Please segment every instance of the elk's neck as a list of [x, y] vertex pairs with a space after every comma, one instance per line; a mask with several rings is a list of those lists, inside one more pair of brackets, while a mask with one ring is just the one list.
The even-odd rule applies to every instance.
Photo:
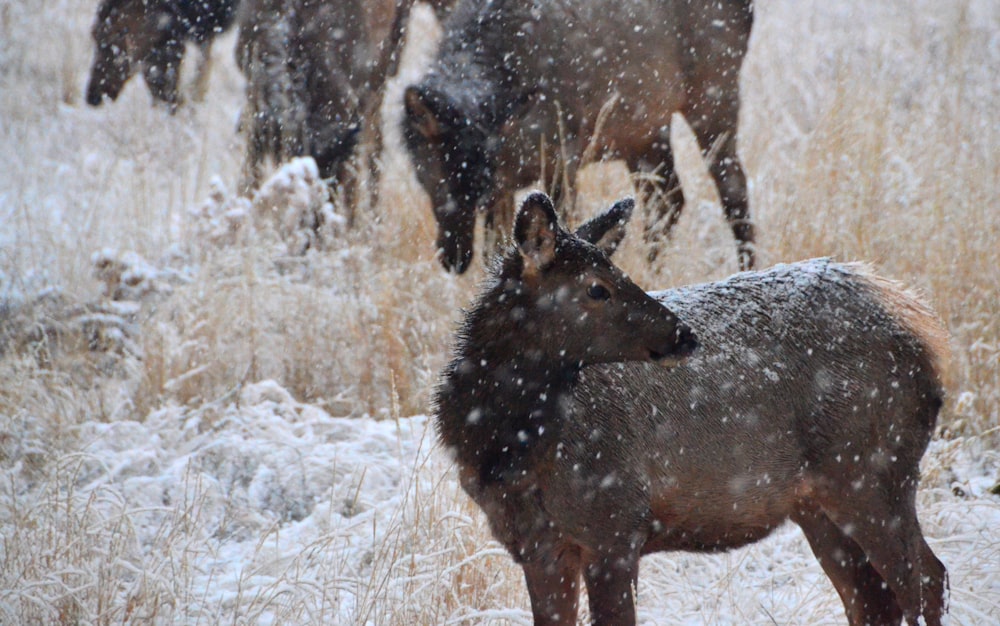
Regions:
[[451, 55], [442, 55], [441, 64], [430, 78], [446, 93], [453, 97], [460, 110], [474, 123], [492, 132], [496, 132], [518, 106], [518, 102], [523, 99], [522, 88], [516, 75], [495, 61], [485, 57], [480, 50], [468, 50], [462, 49]]
[[[462, 466], [476, 471], [481, 482], [487, 483], [515, 476], [522, 461], [531, 455], [542, 454], [558, 441], [562, 426], [572, 409], [572, 395], [580, 370], [579, 365], [541, 358], [526, 345], [512, 345], [504, 337], [478, 344], [471, 333], [466, 343], [446, 369], [436, 393], [439, 434], [443, 443], [451, 449]], [[524, 335], [515, 331], [506, 333], [506, 337]]]

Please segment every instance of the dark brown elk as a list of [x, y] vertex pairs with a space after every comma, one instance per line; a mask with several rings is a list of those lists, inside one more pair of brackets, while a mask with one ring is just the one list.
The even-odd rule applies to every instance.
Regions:
[[215, 36], [227, 29], [234, 22], [239, 0], [101, 0], [92, 30], [95, 52], [86, 91], [86, 101], [93, 106], [99, 106], [105, 97], [115, 100], [128, 80], [141, 69], [147, 85], [153, 97], [168, 104], [173, 111], [180, 102], [178, 83], [186, 42], [198, 43], [202, 54], [196, 85], [196, 96], [200, 97], [205, 89], [209, 68], [211, 44]]
[[[248, 137], [243, 177], [244, 192], [254, 189], [260, 184], [268, 157], [278, 163], [300, 156], [312, 156], [322, 177], [351, 190], [351, 158], [359, 144], [371, 146], [371, 156], [378, 153], [381, 142], [378, 112], [385, 80], [395, 72], [404, 28], [413, 0], [246, 0], [245, 16], [240, 22], [236, 61], [247, 79], [247, 99], [241, 123]], [[375, 176], [375, 162], [368, 163]]]
[[861, 265], [818, 259], [740, 274], [723, 281], [645, 294], [607, 260], [632, 205], [625, 200], [573, 234], [561, 228], [549, 198], [538, 192], [528, 197], [515, 219], [514, 248], [499, 263], [461, 325], [453, 360], [445, 369], [435, 397], [438, 433], [457, 461], [462, 486], [487, 515], [493, 534], [523, 567], [536, 624], [575, 624], [580, 577], [586, 584], [594, 624], [634, 625], [638, 566], [641, 555], [666, 550], [722, 551], [760, 540], [789, 518], [798, 524], [843, 601], [850, 624], [940, 623], [945, 608], [946, 570], [925, 542], [914, 510], [920, 460], [928, 444], [943, 397], [941, 378], [947, 355], [947, 335], [936, 316], [913, 295]]
[[740, 269], [752, 268], [754, 261], [754, 231], [749, 215], [746, 180], [737, 151], [739, 76], [752, 25], [751, 0], [643, 0], [620, 3], [579, 0], [536, 2], [525, 0], [464, 0], [451, 11], [437, 57], [428, 76], [405, 91], [404, 136], [421, 184], [429, 194], [438, 224], [437, 244], [444, 267], [462, 273], [471, 261], [476, 208], [485, 210], [487, 231], [509, 232], [514, 190], [534, 185], [543, 177], [553, 176], [554, 194], [567, 197], [580, 162], [588, 152], [610, 159], [622, 159], [632, 172], [652, 175], [644, 189], [648, 211], [646, 234], [651, 255], [677, 220], [685, 201], [674, 168], [670, 139], [672, 114], [679, 111], [693, 130], [720, 195], [726, 217], [736, 240]]

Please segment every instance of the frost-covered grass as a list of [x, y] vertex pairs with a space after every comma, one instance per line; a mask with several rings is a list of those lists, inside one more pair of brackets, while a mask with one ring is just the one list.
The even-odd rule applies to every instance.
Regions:
[[[427, 414], [428, 393], [444, 360], [457, 311], [471, 298], [481, 267], [460, 278], [443, 274], [432, 255], [433, 221], [391, 127], [379, 207], [361, 211], [358, 227], [346, 233], [310, 184], [308, 166], [285, 168], [255, 203], [233, 195], [243, 153], [236, 126], [243, 84], [230, 55], [234, 37], [221, 39], [207, 100], [170, 114], [152, 106], [142, 82], [133, 80], [117, 103], [94, 110], [83, 105], [93, 0], [0, 1], [0, 525], [0, 623], [363, 624], [531, 623], [519, 570], [489, 537], [484, 518], [459, 490], [451, 464], [435, 445]], [[953, 624], [993, 624], [1000, 617], [1000, 460], [1000, 270], [1000, 112], [1000, 10], [989, 0], [953, 2], [760, 0], [745, 72], [740, 147], [749, 176], [762, 265], [820, 255], [873, 261], [882, 272], [923, 290], [953, 334], [953, 366], [940, 431], [925, 459], [919, 511], [929, 542], [950, 570]], [[788, 525], [754, 546], [722, 555], [662, 554], [644, 559], [638, 592], [643, 623], [844, 623], [840, 603], [797, 529]], [[627, 239], [618, 260], [648, 289], [718, 278], [736, 270], [732, 241], [688, 130], [679, 122], [674, 132], [678, 166], [689, 202], [671, 245], [650, 268], [636, 236]], [[582, 175], [580, 217], [630, 190], [620, 166], [599, 164]], [[412, 79], [435, 32], [429, 13], [420, 11], [404, 74]], [[304, 256], [302, 232], [288, 226], [319, 212], [328, 220]], [[389, 110], [397, 111], [401, 81], [394, 84]]]

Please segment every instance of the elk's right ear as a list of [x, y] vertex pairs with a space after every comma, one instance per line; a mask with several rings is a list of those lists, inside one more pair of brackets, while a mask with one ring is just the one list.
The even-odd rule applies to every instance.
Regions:
[[435, 140], [439, 138], [442, 130], [438, 115], [438, 105], [436, 96], [424, 88], [411, 85], [404, 91], [404, 104], [406, 116], [409, 125], [427, 140]]
[[635, 205], [634, 198], [626, 197], [613, 205], [602, 213], [581, 225], [575, 232], [576, 236], [596, 246], [602, 250], [610, 257], [619, 246], [626, 233], [626, 227]]
[[542, 192], [536, 191], [528, 195], [523, 202], [515, 219], [513, 237], [524, 262], [524, 274], [530, 277], [547, 268], [555, 258], [556, 239], [559, 226], [555, 209], [549, 197]]

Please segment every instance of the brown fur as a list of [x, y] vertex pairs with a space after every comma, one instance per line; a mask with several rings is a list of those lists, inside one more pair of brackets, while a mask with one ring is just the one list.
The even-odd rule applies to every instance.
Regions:
[[86, 101], [93, 106], [99, 106], [105, 97], [115, 100], [126, 82], [141, 69], [151, 94], [174, 110], [182, 100], [177, 86], [186, 42], [198, 43], [202, 54], [196, 81], [196, 100], [203, 96], [210, 65], [210, 50], [213, 39], [233, 23], [239, 0], [101, 0], [92, 30], [95, 51], [86, 93]]
[[939, 315], [927, 305], [923, 295], [897, 281], [877, 275], [871, 265], [860, 263], [845, 264], [852, 268], [856, 275], [870, 282], [873, 289], [877, 291], [880, 302], [892, 316], [927, 348], [934, 369], [943, 388], [948, 386], [951, 357], [950, 335]]
[[[580, 576], [586, 583], [595, 624], [635, 624], [634, 592], [641, 555], [662, 550], [722, 551], [757, 541], [789, 519], [797, 523], [841, 597], [849, 624], [942, 623], [948, 573], [924, 540], [915, 511], [920, 460], [930, 440], [944, 396], [945, 332], [930, 310], [898, 284], [875, 275], [867, 266], [818, 259], [735, 275], [728, 280], [649, 294], [663, 307], [658, 316], [632, 285], [610, 279], [617, 271], [605, 257], [583, 241], [600, 240], [604, 229], [589, 222], [574, 236], [557, 228], [550, 238], [545, 228], [522, 228], [523, 208], [514, 231], [516, 251], [507, 256], [465, 318], [453, 362], [445, 369], [436, 398], [440, 439], [456, 455], [463, 487], [485, 512], [493, 532], [524, 569], [536, 624], [575, 624]], [[649, 363], [651, 353], [683, 355], [693, 342], [679, 338], [697, 336], [698, 348], [687, 360], [672, 367]], [[613, 305], [645, 313], [630, 320], [612, 314]], [[624, 217], [597, 221], [618, 230]], [[607, 284], [607, 293], [583, 288]]]
[[476, 210], [485, 210], [487, 233], [499, 241], [509, 231], [514, 191], [538, 182], [544, 171], [552, 176], [553, 193], [571, 204], [575, 174], [586, 154], [625, 161], [631, 172], [646, 174], [643, 191], [649, 211], [646, 234], [652, 256], [677, 220], [684, 203], [670, 145], [672, 114], [681, 113], [695, 133], [735, 238], [740, 269], [752, 268], [754, 261], [754, 232], [749, 213], [745, 175], [736, 150], [740, 70], [748, 45], [753, 16], [749, 0], [712, 1], [649, 0], [620, 4], [586, 0], [547, 2], [527, 0], [463, 0], [450, 13], [437, 59], [426, 77], [405, 91], [404, 137], [421, 183], [429, 195], [439, 225], [436, 245], [446, 268], [462, 273], [471, 261]]

